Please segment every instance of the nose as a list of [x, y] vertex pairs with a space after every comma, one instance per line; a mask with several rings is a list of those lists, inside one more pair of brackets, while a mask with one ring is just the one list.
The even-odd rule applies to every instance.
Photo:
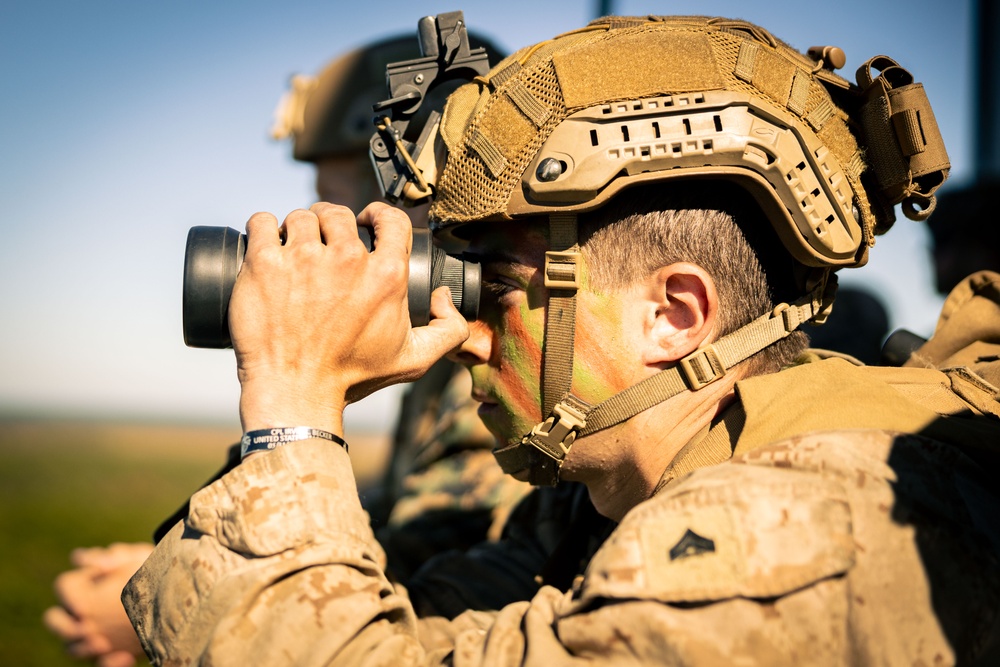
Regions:
[[477, 320], [469, 323], [470, 336], [459, 348], [448, 354], [448, 358], [455, 362], [468, 366], [487, 363], [490, 358], [492, 348], [493, 336], [491, 329], [481, 321]]

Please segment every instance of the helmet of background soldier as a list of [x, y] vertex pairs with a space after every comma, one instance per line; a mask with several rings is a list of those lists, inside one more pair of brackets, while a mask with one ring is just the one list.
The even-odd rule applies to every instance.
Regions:
[[[533, 483], [555, 483], [559, 466], [574, 438], [622, 421], [682, 391], [699, 389], [722, 376], [728, 369], [794, 331], [803, 322], [823, 320], [832, 303], [832, 270], [863, 265], [876, 238], [893, 224], [896, 204], [912, 219], [925, 219], [935, 207], [934, 193], [946, 178], [950, 166], [933, 113], [921, 85], [891, 58], [879, 56], [863, 63], [854, 85], [833, 71], [846, 63], [841, 49], [819, 46], [803, 55], [759, 27], [744, 21], [702, 17], [607, 17], [548, 41], [520, 50], [450, 96], [441, 121], [436, 154], [444, 156], [433, 165], [431, 224], [440, 243], [460, 246], [470, 223], [503, 224], [526, 216], [549, 216], [551, 246], [544, 270], [550, 293], [545, 339], [561, 341], [543, 354], [543, 411], [551, 416], [516, 445], [496, 453], [507, 472], [531, 468]], [[573, 298], [581, 276], [575, 216], [602, 207], [626, 187], [684, 179], [720, 179], [737, 184], [755, 198], [787, 253], [811, 274], [799, 301], [782, 305], [659, 374], [595, 406], [582, 406], [568, 395], [572, 370]]]
[[[297, 74], [290, 79], [290, 89], [282, 99], [276, 111], [272, 136], [279, 140], [291, 138], [293, 142], [293, 157], [298, 161], [314, 162], [326, 157], [358, 154], [367, 151], [373, 131], [373, 104], [385, 97], [386, 66], [391, 63], [420, 57], [419, 43], [415, 36], [399, 36], [382, 40], [359, 48], [335, 58], [316, 76]], [[424, 106], [425, 112], [443, 106], [445, 97], [457, 87], [452, 85], [433, 90]], [[489, 39], [472, 32], [469, 40], [474, 47], [485, 47], [493, 62], [503, 57], [502, 53]], [[414, 125], [418, 129], [423, 123], [419, 117]]]

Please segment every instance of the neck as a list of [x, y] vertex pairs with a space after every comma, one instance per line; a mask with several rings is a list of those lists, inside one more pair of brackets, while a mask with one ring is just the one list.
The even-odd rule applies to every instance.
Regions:
[[682, 448], [708, 426], [717, 415], [735, 399], [734, 386], [738, 378], [732, 373], [697, 392], [685, 392], [665, 401], [621, 424], [590, 436], [575, 444], [571, 455], [563, 469], [563, 478], [584, 483], [588, 488], [591, 500], [599, 513], [619, 522], [629, 510], [651, 496], [664, 472]]

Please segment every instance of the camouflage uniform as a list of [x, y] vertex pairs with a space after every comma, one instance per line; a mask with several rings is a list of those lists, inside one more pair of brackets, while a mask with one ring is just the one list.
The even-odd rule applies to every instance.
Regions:
[[[125, 604], [147, 652], [157, 664], [409, 664], [494, 665], [609, 664], [996, 664], [1000, 659], [1000, 541], [995, 520], [1000, 504], [988, 474], [997, 464], [1000, 368], [1000, 276], [986, 273], [947, 303], [939, 332], [906, 369], [863, 368], [840, 358], [814, 358], [786, 370], [736, 382], [734, 401], [676, 454], [651, 497], [633, 507], [575, 577], [600, 535], [577, 501], [579, 489], [538, 491], [516, 510], [499, 543], [431, 560], [403, 584], [395, 583], [357, 494], [346, 451], [311, 439], [253, 457], [193, 497], [187, 518], [174, 527], [123, 593]], [[828, 47], [808, 56], [792, 51], [760, 27], [724, 19], [613, 17], [522, 51], [452, 94], [438, 130], [447, 154], [435, 184], [432, 224], [438, 243], [461, 242], [463, 223], [549, 216], [549, 243], [541, 402], [547, 419], [522, 440], [496, 451], [501, 463], [554, 484], [570, 445], [683, 392], [697, 390], [829, 310], [833, 269], [864, 264], [875, 236], [891, 226], [896, 203], [912, 218], [926, 217], [950, 166], [928, 102], [910, 74], [886, 57], [873, 58], [858, 73], [858, 88], [832, 73], [843, 54]], [[774, 302], [743, 327], [705, 344], [654, 375], [655, 392], [642, 381], [588, 411], [572, 397], [575, 293], [582, 285], [577, 213], [597, 210], [625, 186], [696, 177], [736, 178], [755, 195], [791, 258], [816, 271], [767, 286], [805, 290], [793, 304]], [[395, 176], [434, 172], [420, 154]], [[532, 571], [554, 585], [533, 586]]]
[[[531, 487], [502, 473], [491, 453], [495, 441], [476, 414], [478, 404], [470, 398], [471, 386], [469, 375], [464, 369], [448, 361], [440, 361], [422, 378], [408, 386], [396, 428], [388, 469], [377, 485], [360, 495], [397, 581], [406, 581], [412, 573], [431, 557], [451, 551], [464, 551], [484, 541], [497, 541], [512, 510], [529, 491]], [[188, 515], [190, 504], [184, 504], [154, 531], [154, 542], [160, 542], [172, 527]], [[237, 467], [241, 461], [239, 444], [230, 447], [226, 464], [208, 483], [214, 482]], [[539, 552], [527, 580], [531, 582], [548, 555]], [[546, 544], [554, 544], [559, 538], [546, 539]]]
[[[961, 358], [968, 366], [948, 371], [857, 367], [841, 359], [819, 360], [737, 383], [738, 401], [674, 458], [656, 495], [633, 509], [593, 557], [585, 574], [565, 590], [543, 585], [532, 598], [489, 611], [470, 609], [454, 618], [428, 604], [418, 616], [404, 589], [386, 579], [383, 556], [358, 501], [347, 455], [341, 448], [305, 441], [251, 459], [195, 496], [185, 523], [175, 527], [125, 590], [124, 602], [154, 664], [424, 664], [482, 665], [589, 664], [996, 664], [1000, 657], [1000, 542], [996, 523], [1000, 502], [987, 473], [996, 466], [1000, 408], [997, 402], [1000, 274], [976, 276], [948, 300], [936, 337], [915, 357], [914, 366]], [[455, 564], [447, 571], [453, 585], [480, 586], [483, 574]], [[970, 320], [978, 324], [974, 341], [968, 338]]]

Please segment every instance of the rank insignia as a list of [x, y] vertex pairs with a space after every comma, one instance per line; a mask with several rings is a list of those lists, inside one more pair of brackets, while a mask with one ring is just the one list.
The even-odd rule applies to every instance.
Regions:
[[705, 553], [710, 553], [715, 552], [715, 544], [713, 540], [699, 535], [688, 528], [685, 533], [679, 541], [670, 549], [669, 553], [671, 561], [689, 557]]

